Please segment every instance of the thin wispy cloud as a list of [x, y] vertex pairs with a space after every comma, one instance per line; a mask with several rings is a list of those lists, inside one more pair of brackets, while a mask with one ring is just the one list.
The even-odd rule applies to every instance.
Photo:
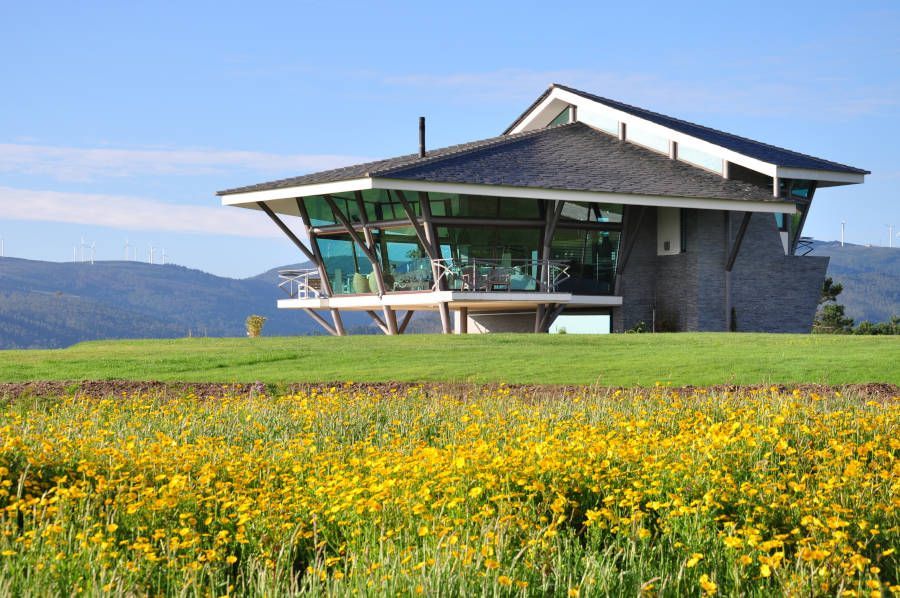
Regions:
[[66, 223], [108, 227], [127, 230], [202, 234], [260, 238], [280, 238], [280, 233], [261, 212], [235, 208], [196, 206], [171, 203], [145, 198], [96, 194], [20, 189], [0, 186], [0, 220], [18, 220]]
[[284, 155], [260, 152], [205, 149], [135, 149], [85, 148], [14, 143], [0, 143], [0, 173], [46, 176], [56, 180], [82, 182], [104, 178], [142, 176], [184, 176], [228, 174], [240, 169], [262, 174], [280, 173], [289, 176], [367, 161], [364, 157], [324, 154]]
[[706, 112], [758, 116], [809, 115], [812, 108], [819, 117], [847, 116], [853, 117], [877, 112], [900, 105], [900, 88], [890, 81], [882, 86], [849, 85], [845, 80], [823, 81], [813, 87], [804, 79], [771, 77], [766, 79], [756, 79], [738, 74], [728, 79], [689, 81], [636, 73], [622, 73], [575, 69], [560, 70], [500, 69], [495, 71], [434, 74], [387, 75], [380, 78], [383, 84], [408, 87], [445, 94], [450, 93], [461, 101], [521, 101], [534, 98], [551, 83], [562, 83], [607, 97], [652, 108], [656, 107], [672, 114]]

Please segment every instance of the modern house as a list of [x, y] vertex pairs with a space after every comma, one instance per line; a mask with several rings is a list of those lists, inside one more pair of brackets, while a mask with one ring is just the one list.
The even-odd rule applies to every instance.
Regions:
[[282, 286], [290, 295], [278, 307], [305, 311], [332, 334], [345, 334], [340, 313], [349, 310], [365, 311], [387, 335], [402, 333], [415, 310], [437, 310], [444, 332], [524, 331], [545, 332], [560, 314], [610, 316], [613, 331], [625, 331], [643, 322], [657, 330], [806, 332], [810, 329], [829, 258], [805, 256], [801, 234], [815, 192], [824, 187], [862, 183], [867, 171], [744, 138], [559, 85], [552, 85], [499, 136], [436, 150], [424, 151], [424, 122], [420, 120], [420, 153], [218, 192], [224, 204], [263, 211], [293, 241], [312, 267], [282, 274]]

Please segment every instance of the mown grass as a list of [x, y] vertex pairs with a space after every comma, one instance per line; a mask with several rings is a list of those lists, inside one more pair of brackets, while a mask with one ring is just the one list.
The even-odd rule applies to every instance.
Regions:
[[0, 381], [119, 379], [206, 382], [311, 382], [349, 380], [370, 382], [396, 381], [488, 382], [646, 386], [662, 381], [680, 385], [798, 383], [842, 384], [876, 382], [900, 383], [900, 337], [855, 337], [851, 336], [699, 333], [695, 334], [575, 335], [479, 335], [461, 336], [415, 335], [395, 337], [361, 336], [340, 338], [308, 337], [103, 341], [83, 343], [64, 350], [0, 351]]
[[752, 596], [899, 593], [896, 546], [900, 543], [898, 462], [899, 398], [868, 402], [838, 393], [779, 392], [776, 388], [734, 392], [647, 390], [583, 392], [555, 399], [530, 400], [503, 386], [465, 397], [415, 387], [390, 391], [341, 387], [288, 396], [154, 397], [26, 397], [7, 400], [0, 409], [0, 595], [282, 595], [305, 592], [315, 595], [431, 595], [612, 596], [725, 594]]

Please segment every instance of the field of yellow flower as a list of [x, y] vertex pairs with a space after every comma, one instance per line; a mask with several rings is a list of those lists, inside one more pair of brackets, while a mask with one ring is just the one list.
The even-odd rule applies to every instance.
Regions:
[[899, 593], [896, 548], [900, 542], [900, 399], [866, 401], [857, 397], [771, 389], [728, 392], [651, 390], [571, 392], [560, 398], [521, 396], [505, 387], [466, 393], [416, 387], [367, 389], [347, 386], [285, 395], [153, 396], [10, 398], [0, 406], [0, 594], [277, 595], [293, 592], [452, 595], [648, 595], [699, 594], [887, 595]]

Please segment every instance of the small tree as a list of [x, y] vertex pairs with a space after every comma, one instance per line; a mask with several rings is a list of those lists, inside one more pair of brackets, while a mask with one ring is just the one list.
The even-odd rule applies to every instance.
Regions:
[[268, 318], [256, 314], [248, 316], [245, 323], [247, 336], [253, 338], [255, 338], [260, 336], [265, 322]]
[[853, 331], [854, 319], [846, 317], [844, 305], [836, 303], [837, 296], [843, 291], [842, 284], [834, 282], [830, 276], [824, 280], [819, 301], [819, 308], [814, 319], [813, 328], [813, 333], [836, 334], [847, 334]]
[[844, 334], [852, 332], [854, 321], [853, 319], [845, 316], [844, 306], [840, 304], [832, 303], [823, 306], [820, 312], [818, 313], [814, 322], [813, 330], [818, 333], [835, 334]]
[[830, 301], [835, 302], [838, 295], [842, 292], [843, 288], [842, 284], [838, 283], [835, 283], [831, 277], [827, 277], [824, 282], [823, 285], [820, 298], [818, 303], [821, 305]]

